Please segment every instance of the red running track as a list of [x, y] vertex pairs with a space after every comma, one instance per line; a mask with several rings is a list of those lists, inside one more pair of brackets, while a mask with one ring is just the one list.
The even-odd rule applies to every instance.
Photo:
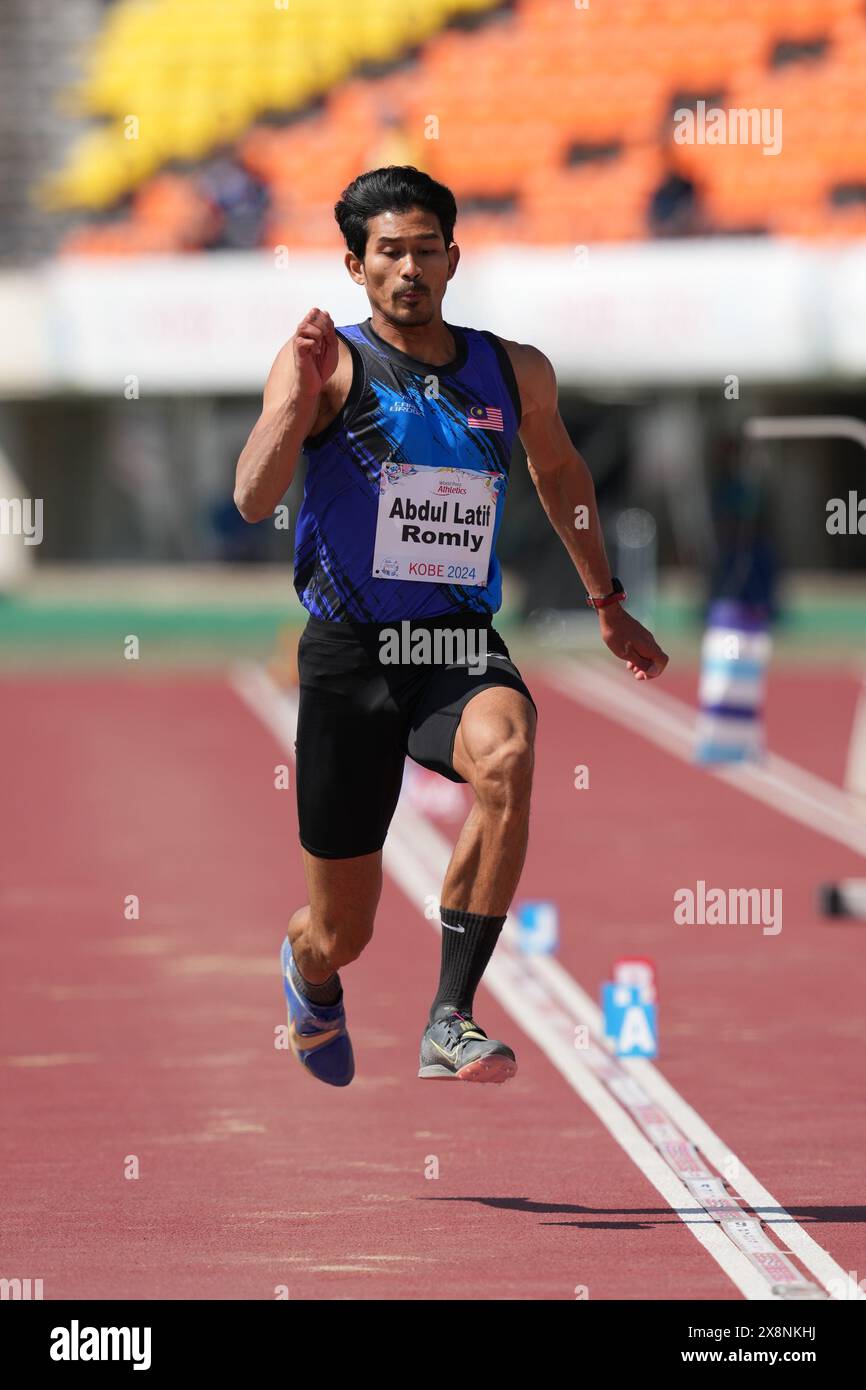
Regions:
[[[438, 973], [438, 939], [418, 907], [387, 879], [373, 945], [343, 976], [359, 1075], [345, 1092], [316, 1085], [273, 1040], [285, 1019], [277, 954], [289, 910], [303, 899], [292, 792], [274, 790], [274, 768], [285, 755], [225, 682], [215, 679], [20, 679], [4, 681], [1, 742], [7, 801], [0, 894], [4, 991], [1, 1048], [7, 1119], [1, 1137], [5, 1217], [1, 1275], [43, 1279], [45, 1298], [272, 1298], [285, 1285], [291, 1299], [443, 1298], [572, 1299], [579, 1284], [594, 1298], [737, 1299], [741, 1294], [558, 1072], [483, 987], [475, 1011], [488, 1032], [513, 1043], [520, 1074], [504, 1088], [424, 1084], [416, 1078], [417, 1046]], [[866, 1050], [861, 988], [866, 927], [826, 925], [813, 911], [815, 882], [863, 871], [856, 855], [534, 681], [541, 712], [531, 848], [519, 896], [557, 899], [563, 915], [562, 962], [593, 996], [617, 953], [653, 955], [661, 981], [662, 1071], [840, 1266], [866, 1276], [861, 1178]], [[772, 939], [753, 927], [674, 927], [671, 893], [701, 877], [709, 884], [783, 887], [784, 931]], [[775, 676], [772, 700], [810, 726], [809, 767], [837, 777], [841, 731], [817, 721], [796, 676]], [[575, 792], [571, 769], [580, 761], [591, 766], [591, 790]], [[841, 673], [827, 688], [853, 707], [853, 680]], [[141, 902], [138, 921], [123, 915], [131, 894]], [[424, 1177], [435, 1155], [439, 1178]]]

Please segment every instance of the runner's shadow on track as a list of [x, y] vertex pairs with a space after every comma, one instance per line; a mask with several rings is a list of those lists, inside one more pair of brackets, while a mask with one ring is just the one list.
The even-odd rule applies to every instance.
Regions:
[[773, 1225], [785, 1226], [787, 1220], [794, 1221], [805, 1220], [814, 1223], [866, 1223], [866, 1206], [831, 1207], [801, 1206], [791, 1205], [783, 1211], [779, 1208], [758, 1206], [753, 1209], [761, 1219]]
[[[472, 1202], [494, 1208], [541, 1215], [610, 1216], [661, 1218], [667, 1223], [673, 1218], [706, 1220], [712, 1223], [713, 1219], [703, 1207], [661, 1208], [595, 1208], [573, 1204], [540, 1202], [521, 1197], [507, 1198], [460, 1196], [434, 1197], [430, 1196], [419, 1200], [443, 1202]], [[754, 1211], [761, 1220], [773, 1226], [784, 1227], [786, 1223], [807, 1220], [813, 1223], [861, 1223], [866, 1221], [866, 1206], [834, 1207], [792, 1206], [784, 1210], [778, 1207], [755, 1207]], [[547, 1222], [542, 1224], [601, 1228], [648, 1227], [652, 1221], [621, 1222], [582, 1221], [578, 1222]]]
[[649, 1229], [660, 1220], [669, 1225], [671, 1220], [682, 1218], [687, 1221], [693, 1217], [696, 1221], [712, 1223], [712, 1217], [701, 1207], [685, 1207], [681, 1209], [663, 1208], [595, 1208], [574, 1204], [537, 1202], [526, 1198], [504, 1198], [460, 1196], [446, 1197], [426, 1197], [419, 1200], [445, 1202], [471, 1202], [499, 1209], [542, 1215], [568, 1215], [592, 1217], [608, 1216], [658, 1218], [658, 1220], [628, 1220], [605, 1221], [596, 1220], [544, 1222], [539, 1224], [554, 1226], [572, 1226], [579, 1229]]

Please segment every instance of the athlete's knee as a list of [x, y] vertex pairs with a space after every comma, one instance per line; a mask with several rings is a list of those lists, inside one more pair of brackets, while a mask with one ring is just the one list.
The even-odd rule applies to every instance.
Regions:
[[512, 727], [502, 737], [487, 739], [474, 760], [473, 787], [480, 802], [501, 814], [527, 810], [529, 801], [534, 763], [533, 737], [529, 729]]
[[371, 940], [374, 927], [374, 915], [347, 908], [343, 911], [311, 913], [311, 925], [318, 950], [324, 962], [335, 971], [357, 960]]

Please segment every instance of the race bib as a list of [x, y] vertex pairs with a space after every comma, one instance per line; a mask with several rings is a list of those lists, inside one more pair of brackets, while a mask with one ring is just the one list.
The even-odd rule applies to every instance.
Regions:
[[378, 578], [484, 586], [487, 581], [499, 490], [504, 481], [503, 475], [448, 467], [419, 466], [387, 459], [382, 465], [372, 575]]

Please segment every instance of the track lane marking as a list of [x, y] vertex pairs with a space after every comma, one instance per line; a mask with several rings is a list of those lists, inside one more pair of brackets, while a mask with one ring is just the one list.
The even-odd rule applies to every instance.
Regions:
[[573, 665], [559, 671], [545, 669], [542, 676], [549, 685], [567, 697], [591, 709], [596, 714], [624, 725], [630, 732], [663, 748], [701, 773], [708, 773], [814, 830], [866, 856], [866, 824], [857, 817], [851, 799], [837, 787], [780, 756], [768, 753], [764, 763], [714, 767], [694, 764], [693, 758], [696, 709], [663, 691], [638, 692], [604, 669], [589, 664], [580, 667]]
[[[777, 755], [768, 754], [764, 767], [706, 768], [693, 762], [695, 709], [666, 692], [653, 689], [650, 700], [598, 667], [569, 667], [563, 672], [545, 670], [544, 679], [561, 693], [591, 709], [593, 713], [619, 722], [635, 735], [656, 743], [702, 773], [707, 772], [814, 830], [866, 854], [866, 828], [857, 820], [849, 797], [833, 785]], [[659, 1071], [647, 1059], [623, 1059], [623, 1066], [638, 1078], [652, 1097], [666, 1107], [686, 1134], [722, 1173], [733, 1157], [739, 1165], [739, 1178], [727, 1181], [768, 1224], [784, 1223], [784, 1237], [789, 1247], [825, 1287], [844, 1287], [844, 1299], [866, 1300], [866, 1293], [792, 1217]], [[602, 1018], [597, 1005], [554, 958], [539, 958], [539, 966], [560, 998], [568, 999], [576, 1016], [598, 1029]], [[821, 813], [822, 825], [816, 825], [812, 811]]]

